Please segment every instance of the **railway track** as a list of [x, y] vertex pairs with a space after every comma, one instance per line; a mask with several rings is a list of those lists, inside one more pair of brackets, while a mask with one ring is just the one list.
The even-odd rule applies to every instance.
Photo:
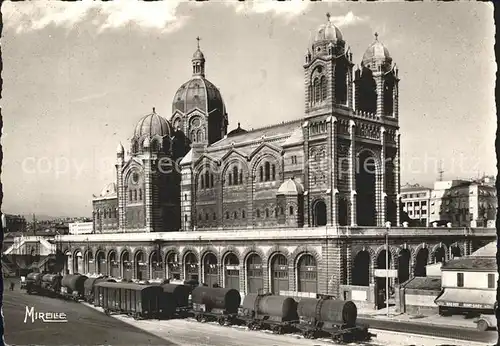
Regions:
[[370, 329], [374, 329], [420, 335], [469, 341], [496, 344], [498, 335], [496, 331], [490, 331], [482, 332], [468, 328], [460, 328], [444, 326], [439, 326], [427, 324], [420, 324], [397, 321], [389, 321], [364, 318], [358, 318], [358, 322], [370, 325]]

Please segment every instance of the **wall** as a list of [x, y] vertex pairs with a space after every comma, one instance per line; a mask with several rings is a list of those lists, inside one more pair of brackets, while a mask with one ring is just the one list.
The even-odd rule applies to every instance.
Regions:
[[410, 315], [432, 315], [437, 314], [439, 311], [438, 305], [434, 303], [434, 301], [441, 291], [437, 290], [407, 289], [401, 289], [400, 295], [401, 301], [404, 305], [404, 312]]
[[468, 272], [460, 271], [442, 271], [442, 284], [443, 288], [448, 287], [457, 287], [457, 273], [464, 273], [464, 288], [471, 288], [488, 289], [488, 274], [495, 274], [495, 287], [498, 279], [498, 272], [487, 272], [483, 271], [479, 272], [466, 271]]

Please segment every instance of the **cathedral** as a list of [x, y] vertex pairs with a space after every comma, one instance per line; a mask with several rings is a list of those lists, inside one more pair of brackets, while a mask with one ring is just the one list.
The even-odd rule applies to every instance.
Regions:
[[228, 132], [230, 113], [226, 108], [221, 91], [206, 78], [206, 59], [199, 46], [192, 56], [192, 77], [177, 90], [172, 101], [172, 112], [169, 116], [157, 114], [155, 110], [139, 119], [127, 150], [119, 143], [116, 154], [116, 182], [108, 185], [93, 200], [94, 233], [150, 232], [306, 228], [322, 226], [383, 226], [388, 220], [394, 225], [400, 225], [399, 170], [398, 71], [387, 49], [379, 40], [376, 33], [373, 42], [364, 53], [359, 66], [355, 66], [352, 53], [341, 32], [327, 16], [326, 21], [318, 27], [305, 54], [303, 63], [305, 104], [303, 117], [286, 122], [250, 130], [238, 127]]

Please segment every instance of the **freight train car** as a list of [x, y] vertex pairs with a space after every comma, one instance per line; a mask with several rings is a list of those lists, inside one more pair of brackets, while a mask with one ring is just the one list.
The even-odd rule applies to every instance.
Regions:
[[95, 289], [95, 284], [105, 281], [108, 282], [116, 282], [116, 280], [110, 278], [105, 276], [99, 276], [101, 277], [89, 278], [84, 282], [84, 300], [89, 303], [93, 303], [95, 295], [94, 291]]
[[[169, 318], [174, 315], [176, 307], [173, 295], [164, 292], [162, 287], [157, 285], [145, 285], [130, 283], [100, 282], [95, 285], [95, 305], [102, 307], [108, 316], [112, 313], [125, 314], [134, 317], [135, 319], [144, 318]], [[161, 297], [168, 294], [167, 298]]]
[[249, 294], [245, 296], [240, 312], [240, 316], [246, 323], [249, 328], [253, 330], [264, 329], [268, 329], [280, 334], [293, 330], [293, 326], [299, 319], [297, 313], [297, 303], [293, 298], [268, 294]]
[[296, 328], [301, 331], [306, 338], [314, 338], [327, 335], [332, 337], [333, 341], [340, 342], [367, 341], [372, 337], [366, 326], [356, 325], [357, 317], [357, 306], [351, 301], [346, 301], [333, 299], [326, 297], [318, 299], [310, 298], [302, 298], [298, 303], [297, 308], [297, 312], [300, 322], [296, 324]]
[[78, 274], [67, 274], [62, 277], [61, 284], [61, 294], [64, 298], [71, 299], [75, 301], [82, 300], [84, 299], [85, 285], [84, 287], [85, 282], [88, 278], [87, 276]]
[[241, 302], [240, 292], [234, 289], [222, 288], [213, 288], [204, 286], [200, 286], [193, 289], [191, 293], [192, 299], [192, 310], [197, 321], [218, 321], [219, 324], [224, 325], [227, 323], [233, 324], [237, 320], [239, 307]]

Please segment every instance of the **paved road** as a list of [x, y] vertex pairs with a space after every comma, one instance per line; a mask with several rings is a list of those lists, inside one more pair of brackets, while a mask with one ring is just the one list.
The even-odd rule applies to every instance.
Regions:
[[371, 318], [364, 318], [358, 317], [359, 323], [367, 324], [372, 328], [384, 330], [389, 330], [398, 332], [413, 333], [421, 335], [436, 336], [455, 339], [489, 343], [497, 343], [498, 335], [497, 331], [490, 331], [482, 332], [472, 329], [460, 327], [436, 326], [428, 324], [396, 321], [390, 321]]
[[[16, 285], [15, 291], [9, 291], [6, 282], [4, 291], [3, 306], [5, 333], [5, 342], [9, 345], [98, 345], [176, 345], [167, 339], [159, 337], [99, 312], [82, 304], [51, 298], [30, 295], [19, 289], [19, 284]], [[64, 312], [67, 316], [68, 323], [44, 323], [37, 319], [33, 324], [30, 319], [24, 324], [26, 306], [32, 307], [39, 312]]]

